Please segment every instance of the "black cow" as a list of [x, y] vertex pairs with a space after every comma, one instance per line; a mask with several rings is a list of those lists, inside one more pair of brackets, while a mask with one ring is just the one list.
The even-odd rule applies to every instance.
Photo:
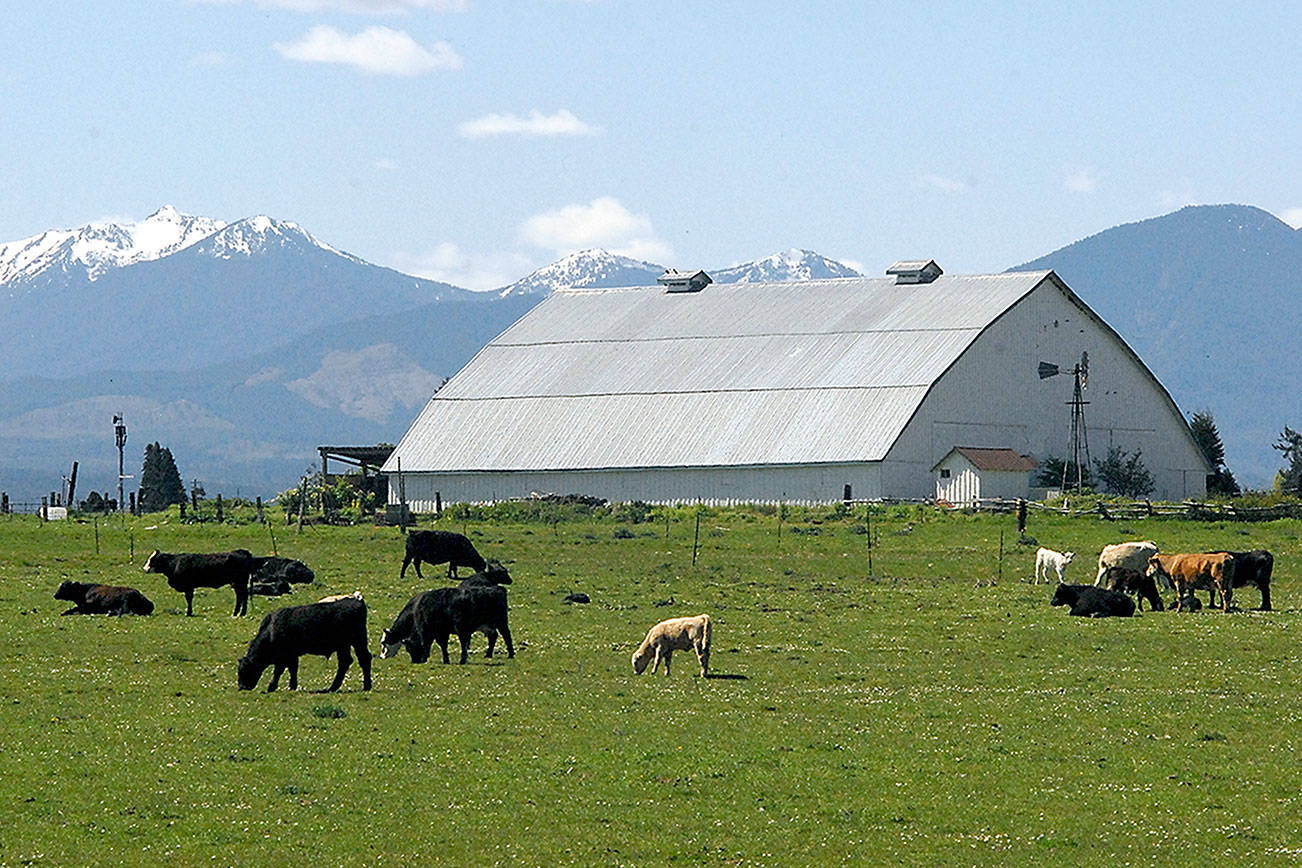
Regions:
[[143, 570], [165, 575], [170, 587], [185, 594], [187, 605], [187, 616], [191, 616], [194, 591], [197, 587], [217, 588], [229, 585], [235, 590], [236, 601], [233, 616], [246, 614], [250, 578], [253, 568], [253, 557], [249, 551], [241, 549], [223, 553], [195, 554], [186, 553], [168, 554], [155, 550], [148, 558]]
[[351, 646], [362, 668], [365, 691], [372, 688], [371, 663], [372, 657], [367, 644], [367, 607], [361, 599], [348, 597], [338, 601], [280, 608], [265, 617], [247, 652], [238, 664], [238, 683], [241, 690], [254, 689], [268, 665], [275, 668], [267, 692], [276, 690], [283, 670], [289, 669], [290, 690], [297, 689], [298, 658], [306, 653], [324, 656], [337, 655], [338, 667], [335, 678], [327, 692], [338, 691], [352, 661]]
[[441, 588], [416, 594], [406, 605], [390, 628], [383, 632], [381, 657], [394, 658], [405, 645], [414, 664], [428, 661], [432, 642], [437, 641], [441, 649], [444, 664], [449, 663], [448, 642], [451, 634], [456, 632], [461, 646], [460, 664], [467, 663], [470, 639], [474, 632], [483, 631], [490, 637], [486, 656], [492, 657], [497, 632], [502, 634], [510, 659], [515, 656], [507, 616], [507, 593], [504, 587], [471, 585], [467, 587]]
[[313, 583], [314, 571], [301, 561], [278, 557], [254, 557], [251, 581], [272, 583], [282, 581], [294, 584]]
[[[1268, 550], [1255, 550], [1248, 552], [1226, 552], [1234, 558], [1234, 571], [1232, 587], [1237, 589], [1251, 584], [1260, 591], [1262, 600], [1260, 611], [1271, 611], [1270, 585], [1273, 569], [1273, 556]], [[1216, 595], [1213, 589], [1210, 598], [1210, 606], [1216, 606]]]
[[466, 566], [480, 573], [486, 568], [486, 561], [477, 551], [466, 536], [453, 532], [438, 530], [423, 531], [414, 530], [407, 534], [405, 545], [405, 557], [399, 578], [404, 578], [408, 565], [414, 562], [417, 576], [422, 578], [421, 563], [437, 564], [448, 563], [448, 577], [457, 578], [457, 567]]
[[136, 589], [128, 587], [64, 581], [55, 592], [54, 599], [74, 602], [74, 606], [60, 614], [151, 615], [155, 605]]
[[1164, 611], [1165, 607], [1158, 591], [1154, 577], [1142, 572], [1119, 566], [1111, 566], [1106, 569], [1104, 576], [1104, 585], [1109, 590], [1118, 591], [1137, 596], [1139, 609], [1142, 613], [1144, 599], [1149, 600], [1151, 611]]
[[1091, 585], [1067, 584], [1059, 584], [1051, 600], [1053, 606], [1070, 606], [1069, 615], [1087, 617], [1129, 617], [1135, 613], [1135, 603], [1123, 593]]

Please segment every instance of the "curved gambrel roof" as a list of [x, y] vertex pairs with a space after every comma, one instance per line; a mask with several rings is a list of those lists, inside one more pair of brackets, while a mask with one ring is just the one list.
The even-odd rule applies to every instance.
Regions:
[[898, 285], [891, 278], [855, 278], [784, 283], [711, 285], [696, 293], [671, 293], [659, 287], [557, 291], [485, 347], [430, 400], [386, 464], [389, 471], [428, 472], [742, 466], [880, 461], [885, 456], [934, 384], [993, 323], [1046, 280], [1052, 280], [1078, 305], [1089, 311], [1050, 271], [974, 276], [942, 276], [928, 284]]

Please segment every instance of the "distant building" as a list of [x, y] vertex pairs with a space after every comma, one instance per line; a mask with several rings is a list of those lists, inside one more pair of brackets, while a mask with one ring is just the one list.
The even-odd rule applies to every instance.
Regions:
[[444, 502], [501, 500], [542, 492], [593, 494], [613, 501], [684, 502], [831, 502], [844, 498], [931, 498], [938, 493], [933, 472], [956, 447], [1008, 450], [1037, 459], [1070, 457], [1072, 376], [1039, 379], [1040, 361], [1067, 371], [1088, 350], [1091, 370], [1084, 396], [1089, 447], [1099, 459], [1113, 446], [1141, 453], [1161, 499], [1202, 497], [1208, 468], [1171, 396], [1124, 341], [1051, 271], [947, 277], [932, 260], [896, 263], [887, 278], [849, 278], [779, 283], [716, 284], [701, 272], [674, 273], [656, 287], [557, 291], [486, 346], [431, 399], [382, 469], [390, 477], [390, 501], [398, 500], [396, 471], [401, 460], [406, 498], [416, 511], [432, 510], [437, 493]]
[[1015, 499], [1028, 497], [1030, 486], [1030, 475], [1038, 466], [1038, 461], [1006, 448], [977, 448], [960, 446], [952, 449], [933, 469], [936, 476], [935, 498], [953, 505], [973, 505], [983, 499]]

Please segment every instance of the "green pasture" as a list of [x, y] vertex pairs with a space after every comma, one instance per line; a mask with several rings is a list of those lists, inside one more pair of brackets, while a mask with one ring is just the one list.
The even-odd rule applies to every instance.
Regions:
[[[627, 515], [445, 518], [440, 527], [468, 532], [481, 552], [508, 564], [516, 659], [485, 659], [479, 634], [468, 666], [375, 659], [375, 690], [365, 694], [356, 665], [338, 694], [313, 693], [330, 682], [335, 662], [305, 657], [298, 692], [238, 692], [234, 666], [268, 610], [360, 589], [369, 605], [372, 646], [411, 594], [446, 582], [437, 566], [399, 582], [403, 538], [394, 527], [273, 527], [279, 553], [311, 564], [318, 581], [280, 599], [253, 598], [248, 618], [231, 618], [231, 590], [200, 590], [187, 620], [182, 596], [140, 569], [149, 551], [271, 550], [271, 531], [261, 523], [181, 524], [175, 515], [42, 524], [32, 517], [0, 516], [0, 865], [369, 865], [1296, 864], [1302, 854], [1302, 711], [1301, 522], [1203, 524], [1156, 519], [1123, 522], [1034, 516], [1027, 532], [1042, 544], [1079, 553], [1070, 575], [1087, 582], [1104, 543], [1151, 537], [1166, 551], [1265, 547], [1276, 553], [1274, 613], [1255, 612], [1256, 590], [1240, 591], [1241, 612], [1160, 613], [1119, 620], [1074, 619], [1048, 605], [1051, 587], [1030, 585], [1036, 544], [1018, 540], [1014, 519], [896, 507], [786, 511], [743, 509], [701, 512], [697, 564], [692, 563], [697, 513], [681, 509], [634, 524]], [[714, 618], [713, 678], [699, 679], [692, 655], [675, 654], [673, 676], [633, 676], [628, 657], [655, 621], [703, 612]], [[64, 617], [52, 593], [62, 579], [135, 585], [158, 606], [150, 618]], [[570, 590], [590, 594], [590, 605], [565, 604]]]

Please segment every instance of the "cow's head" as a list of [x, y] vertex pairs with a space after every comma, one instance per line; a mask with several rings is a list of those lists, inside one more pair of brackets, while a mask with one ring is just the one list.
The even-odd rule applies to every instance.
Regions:
[[405, 647], [409, 654], [413, 663], [417, 664], [424, 663], [429, 659], [430, 653], [429, 648], [422, 647], [421, 643], [414, 641], [411, 637], [399, 638], [387, 628], [382, 634], [380, 658], [385, 659], [390, 659], [398, 656]]
[[54, 598], [58, 600], [62, 600], [74, 602], [80, 602], [85, 599], [86, 586], [81, 583], [70, 581], [63, 581], [55, 593]]
[[650, 647], [644, 646], [637, 649], [633, 654], [631, 660], [634, 671], [637, 676], [644, 672], [654, 653]]
[[251, 690], [255, 688], [262, 674], [267, 667], [267, 663], [260, 663], [247, 656], [239, 659], [237, 673], [239, 690]]
[[148, 572], [161, 572], [161, 569], [157, 565], [155, 559], [161, 554], [161, 550], [155, 549], [148, 558], [143, 568], [143, 571]]
[[506, 567], [496, 560], [488, 560], [482, 573], [485, 578], [499, 585], [511, 584], [512, 580]]
[[1149, 561], [1145, 573], [1146, 576], [1162, 583], [1169, 590], [1175, 586], [1169, 573], [1163, 565], [1158, 557], [1154, 556]]
[[1076, 590], [1070, 586], [1064, 583], [1060, 583], [1055, 590], [1051, 600], [1051, 606], [1062, 606], [1064, 605], [1073, 606], [1077, 603], [1078, 594]]
[[1071, 563], [1075, 557], [1075, 553], [1071, 551], [1063, 552], [1063, 557], [1062, 562], [1064, 566]]

